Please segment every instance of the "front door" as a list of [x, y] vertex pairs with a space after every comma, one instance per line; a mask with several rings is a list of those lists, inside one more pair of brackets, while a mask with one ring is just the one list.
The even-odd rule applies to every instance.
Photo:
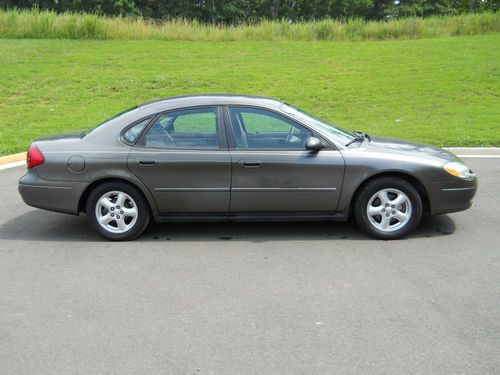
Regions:
[[325, 213], [334, 212], [338, 205], [344, 173], [344, 159], [337, 150], [327, 147], [315, 153], [305, 149], [305, 141], [313, 134], [309, 129], [280, 114], [263, 109], [244, 107], [229, 107], [228, 111], [234, 140], [235, 148], [230, 150], [232, 161], [232, 180], [230, 213], [289, 213], [294, 212]]
[[130, 153], [128, 159], [129, 169], [151, 190], [161, 215], [184, 214], [219, 214], [228, 212], [229, 207], [231, 176], [231, 162], [221, 127], [221, 110], [217, 107], [202, 107], [165, 112], [157, 117], [141, 137]]

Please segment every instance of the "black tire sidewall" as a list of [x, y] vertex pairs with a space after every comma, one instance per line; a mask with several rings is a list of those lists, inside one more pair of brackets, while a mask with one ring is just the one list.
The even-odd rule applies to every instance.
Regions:
[[[403, 179], [395, 177], [382, 177], [368, 182], [361, 188], [355, 200], [354, 207], [354, 217], [359, 226], [367, 233], [375, 238], [384, 239], [398, 239], [413, 231], [420, 222], [422, 215], [422, 200], [418, 192], [412, 184]], [[401, 191], [407, 195], [410, 200], [412, 207], [412, 212], [409, 222], [401, 229], [391, 232], [383, 232], [374, 227], [369, 221], [366, 208], [370, 199], [374, 194], [383, 189], [396, 189]]]
[[[150, 211], [149, 206], [142, 193], [134, 187], [126, 183], [118, 182], [106, 182], [93, 189], [87, 200], [86, 208], [87, 216], [99, 234], [106, 239], [116, 241], [124, 241], [131, 240], [137, 237], [145, 230], [149, 223], [150, 219]], [[136, 203], [138, 211], [138, 215], [136, 223], [131, 229], [124, 233], [113, 233], [106, 230], [100, 225], [95, 214], [95, 208], [98, 200], [105, 194], [111, 191], [120, 191], [129, 195]]]

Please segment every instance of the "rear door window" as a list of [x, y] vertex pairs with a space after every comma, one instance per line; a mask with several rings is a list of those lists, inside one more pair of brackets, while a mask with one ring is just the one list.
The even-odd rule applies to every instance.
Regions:
[[144, 138], [144, 147], [175, 149], [177, 148], [186, 149], [214, 149], [219, 148], [218, 121], [218, 112], [216, 107], [204, 107], [206, 108], [188, 109], [168, 112], [161, 115], [147, 131]]

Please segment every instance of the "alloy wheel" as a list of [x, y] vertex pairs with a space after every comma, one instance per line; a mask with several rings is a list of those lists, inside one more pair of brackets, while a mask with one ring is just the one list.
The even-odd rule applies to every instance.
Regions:
[[110, 232], [120, 234], [127, 232], [134, 226], [138, 218], [138, 209], [136, 204], [130, 195], [120, 191], [113, 191], [103, 194], [97, 201], [95, 211], [97, 221], [101, 227]]
[[408, 196], [400, 190], [396, 189], [389, 188], [378, 191], [371, 197], [366, 208], [367, 215], [369, 223], [375, 228], [383, 232], [392, 232], [398, 230], [407, 225], [411, 218], [412, 212], [412, 205]]

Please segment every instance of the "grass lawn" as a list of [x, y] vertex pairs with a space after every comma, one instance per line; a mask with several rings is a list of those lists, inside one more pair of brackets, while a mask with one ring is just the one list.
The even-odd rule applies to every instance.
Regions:
[[116, 113], [143, 101], [176, 95], [198, 93], [241, 93], [277, 97], [347, 129], [358, 129], [373, 135], [389, 136], [420, 141], [441, 146], [500, 146], [500, 34], [401, 41], [335, 43], [331, 42], [263, 41], [217, 42], [145, 41], [19, 40], [0, 39], [0, 155], [25, 150], [31, 140], [42, 135], [91, 127]]

